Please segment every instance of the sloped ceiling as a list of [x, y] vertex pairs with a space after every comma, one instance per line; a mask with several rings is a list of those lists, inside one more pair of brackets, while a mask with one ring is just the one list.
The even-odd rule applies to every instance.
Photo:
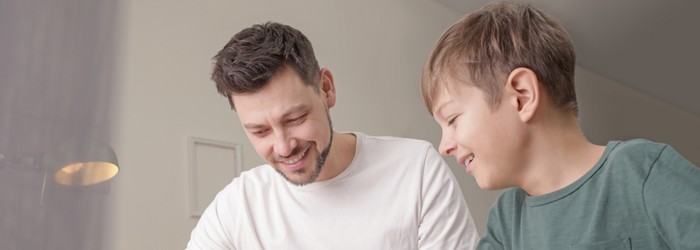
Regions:
[[[577, 63], [581, 66], [688, 112], [696, 116], [700, 116], [700, 78], [695, 74], [700, 74], [700, 1], [688, 0], [616, 0], [612, 1], [602, 0], [531, 0], [530, 3], [560, 20], [571, 34], [577, 53]], [[483, 0], [435, 0], [460, 12], [469, 12], [491, 2]]]

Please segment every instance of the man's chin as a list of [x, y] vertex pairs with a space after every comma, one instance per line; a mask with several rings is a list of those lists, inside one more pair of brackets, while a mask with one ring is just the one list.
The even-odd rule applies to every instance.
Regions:
[[315, 178], [311, 178], [310, 176], [294, 176], [298, 178], [292, 178], [285, 176], [286, 180], [292, 184], [296, 185], [297, 186], [303, 186], [309, 184], [310, 184], [316, 181]]
[[306, 168], [304, 168], [291, 172], [281, 171], [278, 169], [276, 169], [278, 173], [283, 176], [286, 180], [292, 184], [299, 186], [301, 186], [309, 184], [315, 182], [318, 176], [313, 173], [313, 171]]

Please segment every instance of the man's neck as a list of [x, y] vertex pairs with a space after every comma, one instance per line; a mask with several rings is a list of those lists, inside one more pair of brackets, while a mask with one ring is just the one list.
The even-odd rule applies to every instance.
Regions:
[[354, 134], [348, 133], [334, 133], [330, 151], [326, 159], [325, 164], [317, 180], [320, 181], [331, 179], [343, 172], [350, 164], [354, 158], [356, 149], [356, 138]]

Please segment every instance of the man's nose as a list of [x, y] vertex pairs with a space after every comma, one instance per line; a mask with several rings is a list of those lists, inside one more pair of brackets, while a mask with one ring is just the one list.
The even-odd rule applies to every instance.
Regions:
[[285, 157], [290, 155], [296, 147], [296, 141], [285, 132], [278, 132], [280, 133], [276, 133], [275, 137], [274, 148], [275, 153], [281, 156]]

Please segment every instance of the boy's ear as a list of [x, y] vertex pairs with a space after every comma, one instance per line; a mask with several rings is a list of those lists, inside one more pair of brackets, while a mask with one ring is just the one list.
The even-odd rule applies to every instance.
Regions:
[[506, 89], [513, 92], [512, 93], [515, 98], [513, 100], [517, 106], [517, 111], [521, 121], [526, 123], [531, 121], [540, 103], [541, 93], [539, 87], [540, 87], [538, 79], [535, 73], [530, 69], [522, 67], [512, 70], [508, 77]]
[[336, 90], [334, 84], [334, 80], [332, 75], [330, 71], [326, 68], [322, 68], [320, 71], [320, 83], [319, 90], [322, 97], [326, 102], [327, 107], [329, 108], [333, 107], [336, 101]]

